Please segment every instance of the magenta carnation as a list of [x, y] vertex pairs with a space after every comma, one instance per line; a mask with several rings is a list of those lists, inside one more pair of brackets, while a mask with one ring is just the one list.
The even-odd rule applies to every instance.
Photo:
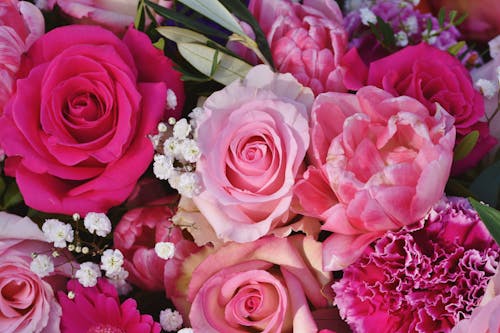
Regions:
[[100, 279], [95, 287], [84, 287], [75, 280], [68, 281], [68, 291], [74, 292], [74, 298], [70, 299], [65, 293], [59, 291], [58, 296], [62, 308], [61, 327], [61, 333], [99, 333], [103, 332], [110, 333], [159, 333], [161, 329], [160, 325], [154, 321], [150, 315], [141, 315], [137, 309], [136, 301], [132, 299], [128, 299], [121, 304], [120, 303], [117, 292], [113, 285], [105, 279]]
[[406, 227], [396, 232], [389, 232], [382, 238], [371, 245], [360, 259], [345, 270], [343, 278], [332, 286], [336, 295], [335, 302], [344, 318], [355, 332], [445, 332], [449, 332], [458, 321], [469, 316], [482, 299], [489, 279], [495, 274], [499, 256], [499, 248], [476, 213], [465, 198], [445, 198], [436, 204], [427, 217], [414, 225]]

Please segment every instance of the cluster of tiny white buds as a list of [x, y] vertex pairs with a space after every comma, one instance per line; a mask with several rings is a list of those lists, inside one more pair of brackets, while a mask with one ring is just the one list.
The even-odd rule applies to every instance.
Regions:
[[78, 279], [79, 283], [85, 287], [92, 287], [96, 285], [98, 279], [102, 276], [98, 265], [92, 262], [85, 262], [80, 264], [80, 268], [76, 272], [74, 277]]
[[484, 96], [489, 99], [493, 97], [498, 92], [498, 88], [495, 84], [495, 83], [489, 80], [485, 79], [480, 79], [475, 82], [475, 85]]
[[120, 250], [116, 249], [107, 249], [102, 253], [101, 258], [101, 269], [105, 271], [107, 277], [111, 277], [119, 274], [122, 270], [122, 266], [124, 262], [124, 257]]
[[182, 317], [178, 311], [168, 308], [162, 311], [161, 310], [159, 317], [160, 323], [163, 329], [168, 332], [175, 331], [179, 329], [182, 325], [183, 321]]
[[408, 17], [403, 21], [403, 26], [406, 33], [410, 35], [413, 34], [417, 33], [419, 29], [418, 25], [418, 21], [416, 16], [413, 15]]
[[404, 31], [400, 31], [395, 34], [396, 44], [396, 45], [400, 47], [404, 47], [408, 45], [408, 36], [406, 32]]
[[167, 89], [166, 103], [167, 107], [167, 108], [172, 110], [176, 108], [178, 103], [176, 94], [171, 89]]
[[371, 24], [375, 24], [377, 23], [377, 19], [376, 16], [371, 9], [370, 9], [366, 7], [362, 7], [364, 8], [360, 8], [360, 15], [362, 23], [362, 24], [368, 26], [371, 22]]
[[155, 248], [154, 249], [157, 256], [161, 258], [166, 260], [170, 259], [174, 256], [175, 252], [175, 244], [171, 242], [159, 242], [155, 244]]
[[437, 40], [437, 35], [438, 35], [436, 30], [431, 30], [429, 33], [429, 37], [427, 39], [427, 43], [431, 45], [435, 44]]
[[33, 254], [32, 256], [33, 260], [30, 264], [30, 270], [36, 274], [41, 278], [45, 277], [51, 274], [54, 270], [54, 264], [51, 257], [47, 255], [41, 254]]
[[[183, 118], [178, 121], [172, 117], [168, 119], [167, 124], [161, 122], [158, 126], [158, 135], [152, 138], [157, 154], [154, 155], [153, 170], [156, 177], [163, 180], [168, 180], [171, 187], [178, 190], [180, 194], [190, 197], [198, 194], [201, 190], [201, 182], [199, 177], [195, 172], [196, 164], [201, 156], [201, 152], [197, 142], [194, 138], [194, 129], [191, 123], [187, 119]], [[198, 113], [202, 111], [192, 111]]]
[[42, 226], [42, 230], [47, 240], [54, 243], [54, 247], [61, 248], [66, 248], [66, 242], [72, 242], [74, 238], [74, 232], [71, 225], [67, 224], [56, 219], [47, 219]]
[[106, 237], [110, 233], [112, 229], [111, 223], [108, 217], [104, 213], [100, 213], [90, 212], [85, 216], [84, 221], [84, 226], [91, 234], [95, 234], [102, 237]]
[[191, 328], [183, 328], [178, 331], [176, 332], [179, 333], [194, 333], [193, 329]]

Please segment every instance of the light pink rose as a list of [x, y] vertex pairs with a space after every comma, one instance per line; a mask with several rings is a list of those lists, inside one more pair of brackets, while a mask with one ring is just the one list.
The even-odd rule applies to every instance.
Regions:
[[[121, 203], [131, 194], [137, 181], [151, 163], [154, 151], [148, 135], [155, 133], [159, 120], [168, 116], [179, 116], [183, 106], [184, 94], [180, 74], [172, 68], [173, 63], [152, 45], [147, 35], [134, 29], [128, 30], [122, 40], [109, 31], [97, 26], [71, 25], [53, 29], [38, 40], [23, 59], [23, 70], [17, 82], [17, 90], [8, 103], [0, 120], [0, 143], [6, 153], [6, 173], [15, 177], [27, 205], [38, 210], [69, 214], [77, 212], [84, 216], [88, 211], [101, 212]], [[178, 96], [176, 109], [170, 109], [165, 100], [169, 88]]]
[[[310, 158], [312, 165], [297, 186], [295, 192], [304, 211], [321, 218], [325, 221], [322, 228], [333, 233], [323, 244], [324, 268], [328, 270], [338, 270], [344, 268], [359, 256], [367, 245], [388, 230], [393, 230], [415, 222], [424, 217], [433, 205], [441, 198], [450, 172], [455, 134], [452, 117], [440, 108], [433, 117], [425, 106], [416, 100], [407, 96], [395, 97], [376, 87], [369, 86], [360, 89], [356, 95], [343, 93], [326, 93], [319, 96], [314, 103], [312, 113]], [[332, 190], [325, 190], [327, 186]]]
[[329, 307], [327, 300], [321, 291], [331, 278], [329, 274], [321, 271], [321, 244], [309, 237], [296, 235], [286, 238], [266, 237], [250, 243], [228, 243], [209, 255], [201, 258], [198, 254], [187, 259], [183, 267], [184, 274], [177, 281], [168, 281], [179, 290], [187, 293], [186, 297], [191, 306], [189, 313], [190, 324], [196, 332], [212, 333], [221, 332], [267, 332], [271, 333], [286, 332], [317, 333], [318, 329], [311, 312], [314, 309]]
[[[47, 3], [49, 9], [53, 8], [56, 3], [63, 12], [73, 18], [75, 22], [86, 24], [94, 24], [101, 25], [119, 34], [123, 33], [134, 21], [139, 0], [48, 0]], [[165, 7], [170, 7], [173, 1], [163, 0], [153, 0], [153, 2]]]
[[45, 241], [45, 237], [37, 225], [28, 218], [23, 218], [0, 211], [0, 332], [5, 333], [58, 333], [61, 313], [61, 308], [56, 300], [54, 292], [65, 287], [65, 281], [63, 269], [67, 269], [66, 265], [58, 267], [56, 261], [56, 275], [41, 278], [30, 270], [31, 257], [32, 253], [50, 253], [52, 247]]
[[244, 80], [234, 82], [222, 90], [212, 94], [203, 105], [204, 113], [198, 122], [197, 131], [201, 154], [196, 170], [202, 178], [204, 190], [192, 199], [221, 239], [242, 242], [252, 241], [266, 234], [275, 227], [284, 225], [288, 222], [293, 186], [298, 175], [309, 143], [308, 124], [308, 114], [313, 98], [312, 92], [298, 83], [290, 74], [274, 74], [267, 66], [261, 65], [251, 69]]
[[44, 20], [40, 11], [32, 4], [26, 1], [8, 0], [3, 0], [0, 4], [0, 114], [1, 114], [7, 101], [10, 97], [14, 89], [15, 75], [19, 68], [22, 54], [27, 51], [34, 41], [44, 34]]
[[114, 247], [122, 252], [124, 256], [124, 267], [129, 273], [128, 281], [144, 290], [156, 291], [160, 291], [164, 289], [163, 276], [167, 260], [162, 259], [155, 252], [155, 244], [159, 242], [171, 242], [175, 244], [175, 257], [168, 260], [178, 262], [181, 254], [185, 252], [190, 253], [196, 251], [197, 247], [192, 241], [184, 239], [181, 229], [173, 225], [171, 219], [175, 212], [175, 205], [178, 198], [176, 196], [156, 201], [149, 206], [133, 209], [127, 212], [121, 219], [114, 231]]
[[344, 78], [349, 67], [342, 64], [343, 55], [347, 52], [347, 34], [344, 28], [341, 10], [334, 0], [306, 0], [301, 4], [287, 0], [250, 0], [249, 9], [258, 21], [269, 43], [274, 63], [278, 71], [292, 73], [300, 83], [311, 88], [315, 94], [327, 91], [345, 91]]

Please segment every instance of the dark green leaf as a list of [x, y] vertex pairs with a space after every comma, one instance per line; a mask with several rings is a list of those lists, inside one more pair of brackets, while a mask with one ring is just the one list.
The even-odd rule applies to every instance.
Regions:
[[446, 186], [445, 191], [448, 195], [465, 197], [469, 197], [469, 196], [473, 197], [474, 195], [467, 187], [457, 180], [453, 178], [449, 178], [447, 183]]
[[446, 10], [443, 6], [439, 11], [438, 15], [438, 19], [439, 25], [441, 28], [444, 26], [445, 17], [446, 13]]
[[157, 27], [158, 25], [156, 21], [156, 19], [153, 13], [149, 7], [147, 6], [145, 6], [145, 11], [147, 15], [151, 21], [151, 25], [152, 23], [153, 27]]
[[382, 35], [383, 41], [384, 46], [391, 48], [395, 46], [396, 42], [393, 29], [392, 29], [391, 25], [384, 21], [381, 17], [377, 16], [377, 25]]
[[487, 203], [493, 207], [497, 207], [500, 184], [500, 160], [483, 171], [471, 184], [470, 189], [475, 195], [475, 197]]
[[159, 15], [167, 19], [169, 19], [181, 24], [185, 27], [201, 33], [210, 35], [215, 37], [224, 38], [228, 38], [223, 32], [209, 26], [201, 23], [188, 17], [154, 3], [148, 0], [145, 0], [145, 3], [151, 8]]
[[456, 161], [461, 160], [466, 157], [468, 156], [468, 155], [473, 149], [475, 147], [479, 137], [479, 131], [475, 130], [473, 131], [472, 131], [464, 137], [456, 147], [454, 151], [454, 160]]
[[212, 77], [215, 73], [217, 70], [217, 69], [219, 62], [219, 50], [217, 49], [216, 48], [213, 56], [212, 65], [210, 72], [210, 77]]
[[429, 17], [426, 22], [426, 30], [429, 34], [433, 29], [433, 24], [431, 19]]
[[4, 193], [5, 189], [6, 186], [5, 181], [1, 176], [0, 178], [0, 195], [2, 195]]
[[134, 22], [134, 25], [137, 30], [143, 31], [145, 26], [145, 19], [144, 4], [141, 0], [138, 5], [137, 11]]
[[456, 17], [457, 13], [457, 11], [456, 10], [452, 10], [451, 12], [450, 10], [449, 16], [449, 20], [452, 25], [456, 24], [454, 22], [454, 21]]
[[500, 212], [493, 208], [483, 204], [472, 198], [468, 198], [468, 199], [472, 206], [477, 212], [492, 236], [499, 245], [500, 243]]
[[255, 34], [256, 38], [256, 42], [260, 50], [270, 65], [270, 66], [274, 68], [274, 65], [269, 45], [265, 36], [258, 22], [257, 21], [245, 5], [240, 1], [236, 0], [219, 0], [223, 5], [236, 16], [247, 23], [251, 26]]
[[467, 18], [468, 14], [466, 13], [465, 13], [459, 17], [454, 23], [455, 26], [457, 26], [463, 23], [463, 21]]
[[15, 181], [14, 181], [8, 185], [4, 195], [3, 202], [3, 208], [6, 209], [15, 205], [23, 201], [23, 199], [18, 187]]

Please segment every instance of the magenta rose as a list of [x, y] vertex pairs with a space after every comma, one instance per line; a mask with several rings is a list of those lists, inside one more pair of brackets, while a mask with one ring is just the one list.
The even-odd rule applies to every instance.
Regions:
[[284, 73], [292, 73], [297, 80], [304, 85], [310, 87], [316, 95], [326, 91], [345, 91], [344, 76], [347, 69], [342, 63], [342, 59], [347, 50], [347, 34], [344, 28], [341, 10], [334, 0], [306, 0], [301, 4], [287, 0], [250, 0], [249, 9], [259, 22], [271, 48], [272, 57], [278, 71]]
[[32, 4], [26, 1], [10, 0], [3, 0], [0, 4], [0, 50], [1, 48], [0, 57], [0, 115], [11, 95], [14, 89], [15, 75], [18, 71], [23, 53], [27, 51], [34, 41], [44, 34], [44, 20], [40, 11]]
[[[172, 62], [153, 46], [146, 35], [133, 29], [129, 30], [121, 41], [114, 34], [100, 27], [72, 25], [52, 30], [37, 41], [25, 57], [16, 92], [8, 103], [0, 120], [0, 144], [5, 148], [7, 173], [15, 177], [27, 205], [41, 211], [71, 214], [77, 212], [83, 215], [90, 211], [102, 212], [124, 201], [132, 191], [137, 181], [152, 161], [153, 149], [148, 135], [154, 132], [159, 121], [166, 115], [179, 116], [184, 96], [179, 73], [172, 69]], [[165, 102], [168, 88], [177, 96], [177, 107]]]
[[178, 280], [167, 281], [184, 294], [190, 304], [189, 317], [190, 323], [195, 332], [213, 333], [222, 332], [267, 332], [271, 333], [286, 332], [318, 332], [318, 327], [313, 318], [311, 310], [328, 307], [328, 302], [322, 293], [322, 289], [330, 280], [329, 274], [321, 271], [321, 244], [309, 237], [295, 235], [287, 238], [265, 237], [251, 243], [228, 243], [207, 256], [204, 252], [194, 255], [186, 260], [183, 267], [184, 274]]
[[[29, 268], [32, 261], [32, 253], [46, 254], [52, 252], [52, 246], [46, 242], [46, 238], [37, 225], [28, 218], [24, 218], [0, 211], [0, 332], [5, 333], [58, 333], [61, 313], [61, 309], [55, 297], [54, 291], [64, 288], [66, 279], [64, 275], [72, 271], [67, 265], [57, 266], [62, 261], [54, 262], [56, 269], [50, 276], [41, 278]], [[69, 272], [65, 270], [69, 268]]]
[[329, 270], [340, 270], [354, 261], [368, 244], [389, 230], [395, 230], [422, 219], [442, 196], [450, 172], [455, 134], [452, 117], [440, 107], [433, 117], [427, 108], [416, 99], [405, 96], [395, 97], [383, 90], [372, 86], [360, 88], [356, 95], [344, 93], [326, 93], [319, 96], [314, 102], [312, 111], [310, 159], [312, 163], [303, 180], [297, 183], [295, 191], [304, 212], [324, 220], [323, 229], [334, 233], [323, 242], [324, 269]]
[[200, 147], [201, 155], [196, 171], [201, 177], [204, 187], [202, 193], [192, 198], [220, 239], [241, 242], [253, 241], [266, 234], [275, 227], [285, 225], [289, 219], [289, 210], [293, 195], [292, 188], [299, 173], [309, 144], [308, 123], [308, 112], [313, 99], [312, 92], [298, 83], [290, 74], [274, 74], [267, 66], [262, 65], [252, 68], [244, 80], [234, 82], [220, 91], [213, 93], [203, 104], [203, 113], [197, 121], [197, 140]]
[[[198, 247], [191, 241], [184, 239], [181, 229], [173, 225], [171, 219], [175, 212], [174, 207], [177, 197], [173, 197], [157, 201], [148, 206], [133, 209], [127, 212], [121, 219], [114, 231], [114, 247], [122, 252], [124, 256], [124, 267], [129, 273], [128, 281], [144, 290], [159, 291], [164, 289], [164, 282], [163, 277], [166, 264], [167, 261], [174, 261], [178, 262], [181, 255], [185, 252], [190, 253], [195, 251]], [[155, 244], [159, 242], [170, 242], [175, 244], [175, 254], [174, 258], [166, 260], [159, 257], [155, 251]]]
[[435, 104], [439, 103], [447, 112], [455, 118], [455, 125], [457, 133], [457, 143], [466, 135], [473, 130], [480, 130], [481, 137], [474, 150], [467, 156], [467, 160], [454, 165], [454, 174], [465, 170], [468, 166], [475, 165], [494, 145], [496, 141], [490, 136], [487, 127], [482, 126], [480, 120], [484, 115], [484, 101], [480, 93], [474, 89], [470, 74], [457, 58], [444, 51], [438, 49], [425, 43], [414, 46], [409, 46], [395, 53], [370, 64], [367, 83], [382, 88], [396, 96], [405, 95], [415, 98], [425, 105], [434, 114], [436, 108]]

